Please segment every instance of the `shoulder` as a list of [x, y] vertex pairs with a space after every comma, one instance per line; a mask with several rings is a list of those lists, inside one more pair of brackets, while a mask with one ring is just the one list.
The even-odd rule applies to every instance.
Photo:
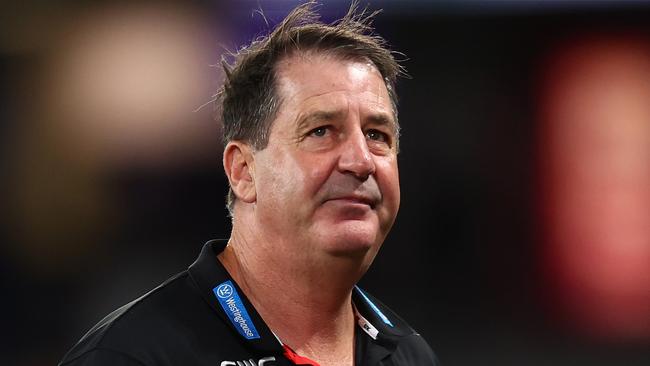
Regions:
[[83, 365], [87, 364], [100, 365], [140, 365], [149, 363], [150, 355], [147, 350], [155, 349], [157, 345], [172, 342], [171, 337], [184, 330], [183, 323], [189, 309], [200, 307], [202, 302], [200, 296], [193, 288], [191, 281], [186, 271], [178, 274], [139, 298], [117, 309], [103, 319], [87, 332], [65, 356], [59, 365]]
[[59, 365], [61, 366], [65, 365], [86, 366], [108, 365], [115, 366], [144, 366], [144, 363], [130, 355], [117, 350], [99, 347], [88, 350], [68, 359], [64, 359]]
[[420, 334], [414, 332], [413, 334], [402, 338], [398, 344], [393, 356], [393, 361], [395, 364], [406, 365], [417, 365], [422, 366], [424, 365], [439, 366], [440, 363], [437, 357], [429, 345]]
[[374, 325], [380, 333], [377, 336], [379, 341], [387, 344], [391, 344], [394, 349], [390, 360], [397, 365], [440, 365], [438, 359], [430, 346], [424, 338], [400, 316], [394, 311], [382, 302], [372, 295], [357, 287], [353, 298], [358, 311]]
[[373, 297], [373, 300], [392, 322], [396, 328], [402, 329], [402, 334], [397, 341], [397, 347], [393, 355], [393, 361], [405, 365], [434, 365], [439, 366], [440, 363], [431, 347], [428, 343], [416, 330], [394, 311], [380, 301]]

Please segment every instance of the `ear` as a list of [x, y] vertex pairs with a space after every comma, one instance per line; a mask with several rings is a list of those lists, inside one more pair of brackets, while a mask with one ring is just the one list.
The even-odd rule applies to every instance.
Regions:
[[231, 188], [237, 199], [248, 203], [252, 203], [256, 201], [256, 194], [254, 178], [254, 156], [251, 147], [246, 143], [239, 141], [230, 141], [226, 146], [223, 153], [223, 164], [225, 172], [229, 180]]

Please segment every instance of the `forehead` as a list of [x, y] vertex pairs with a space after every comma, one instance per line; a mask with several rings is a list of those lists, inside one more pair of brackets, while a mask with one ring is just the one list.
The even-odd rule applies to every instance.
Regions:
[[310, 105], [326, 104], [331, 106], [340, 100], [354, 101], [378, 111], [394, 115], [389, 95], [384, 81], [379, 71], [369, 60], [361, 59], [348, 59], [336, 55], [313, 52], [297, 52], [281, 60], [276, 67], [276, 81], [281, 104], [286, 107], [300, 107], [304, 108]]

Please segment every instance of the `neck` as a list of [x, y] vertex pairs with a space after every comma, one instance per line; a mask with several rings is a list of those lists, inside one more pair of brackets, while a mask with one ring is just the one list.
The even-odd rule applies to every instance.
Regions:
[[273, 332], [287, 345], [299, 354], [312, 359], [323, 365], [351, 365], [353, 356], [353, 341], [355, 322], [351, 299], [352, 288], [362, 273], [358, 266], [352, 266], [349, 259], [334, 258], [325, 272], [322, 264], [306, 263], [300, 260], [287, 260], [288, 256], [280, 248], [287, 247], [267, 239], [262, 239], [254, 235], [250, 231], [243, 233], [239, 230], [240, 225], [235, 223], [230, 241], [225, 250], [219, 255], [219, 259]]

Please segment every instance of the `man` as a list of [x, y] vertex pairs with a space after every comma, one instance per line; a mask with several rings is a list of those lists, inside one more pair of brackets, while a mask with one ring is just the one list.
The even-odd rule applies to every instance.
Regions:
[[221, 95], [225, 142], [223, 165], [231, 187], [227, 200], [233, 224], [230, 240], [208, 242], [195, 263], [148, 294], [114, 312], [93, 328], [64, 358], [63, 365], [436, 365], [435, 356], [424, 340], [388, 308], [354, 285], [371, 264], [394, 221], [400, 200], [397, 160], [399, 132], [394, 84], [400, 68], [379, 37], [367, 35], [370, 16], [356, 13], [355, 5], [336, 25], [321, 24], [309, 3], [296, 8], [270, 35], [240, 52], [233, 68], [225, 64], [227, 79]]

